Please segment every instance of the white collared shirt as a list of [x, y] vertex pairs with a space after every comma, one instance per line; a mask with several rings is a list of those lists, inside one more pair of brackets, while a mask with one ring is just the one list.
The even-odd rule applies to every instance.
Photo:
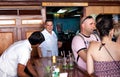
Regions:
[[46, 57], [47, 55], [47, 50], [51, 50], [52, 51], [52, 55], [58, 56], [58, 43], [57, 45], [58, 39], [54, 31], [53, 30], [51, 35], [45, 28], [42, 32], [43, 36], [44, 34], [45, 40], [43, 43], [41, 43], [39, 47], [41, 48], [42, 53], [43, 57]]
[[0, 57], [0, 70], [2, 70], [5, 74], [15, 77], [17, 76], [17, 68], [19, 63], [26, 66], [27, 63], [29, 58], [30, 58], [30, 56], [32, 49], [30, 44], [28, 40], [24, 40], [16, 42], [9, 47], [9, 48], [4, 51], [4, 52]]

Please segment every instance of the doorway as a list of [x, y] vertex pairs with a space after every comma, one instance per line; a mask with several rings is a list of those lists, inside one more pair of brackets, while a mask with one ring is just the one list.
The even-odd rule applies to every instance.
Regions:
[[[59, 47], [59, 52], [64, 51], [65, 51], [65, 54], [68, 55], [69, 51], [72, 52], [71, 45], [72, 39], [76, 34], [77, 30], [78, 32], [80, 28], [80, 20], [83, 15], [83, 8], [85, 7], [46, 7], [46, 19], [52, 19], [54, 24], [54, 30], [58, 37], [58, 40], [63, 42], [63, 45], [60, 49]], [[61, 55], [61, 53], [58, 54]]]

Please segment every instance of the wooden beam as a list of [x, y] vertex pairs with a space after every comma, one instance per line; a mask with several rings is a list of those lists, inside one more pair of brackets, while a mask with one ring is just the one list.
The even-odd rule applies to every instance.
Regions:
[[41, 2], [29, 2], [31, 1], [27, 2], [16, 2], [18, 1], [12, 2], [13, 1], [9, 2], [0, 2], [0, 6], [41, 6]]
[[[0, 1], [0, 6], [43, 6], [41, 5], [46, 6], [52, 6], [52, 4], [57, 5], [55, 4], [60, 4], [56, 6], [66, 6], [64, 5], [67, 4], [67, 6], [86, 6], [86, 4], [89, 6], [112, 6], [110, 5], [115, 6], [116, 6], [120, 5], [120, 0], [4, 0]], [[51, 4], [45, 3], [44, 5], [44, 2], [48, 2]], [[66, 3], [64, 4], [62, 3]]]
[[86, 2], [42, 2], [42, 6], [88, 6], [88, 3]]

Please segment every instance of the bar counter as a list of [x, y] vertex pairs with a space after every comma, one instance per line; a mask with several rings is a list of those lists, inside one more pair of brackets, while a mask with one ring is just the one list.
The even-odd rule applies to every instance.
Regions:
[[[51, 77], [49, 72], [47, 71], [49, 71], [48, 66], [52, 65], [51, 64], [51, 62], [50, 58], [46, 57], [42, 57], [40, 58], [34, 58], [34, 66], [39, 75], [39, 77]], [[63, 69], [63, 68], [61, 65], [60, 73], [67, 73], [68, 74], [67, 77], [89, 77], [89, 76], [86, 71], [85, 71], [78, 66], [77, 65], [75, 62], [74, 65], [72, 69]], [[61, 64], [63, 64], [62, 62]], [[57, 58], [58, 60], [58, 57]], [[60, 58], [60, 57], [59, 56], [59, 58]], [[57, 61], [57, 63], [58, 63], [58, 62]]]

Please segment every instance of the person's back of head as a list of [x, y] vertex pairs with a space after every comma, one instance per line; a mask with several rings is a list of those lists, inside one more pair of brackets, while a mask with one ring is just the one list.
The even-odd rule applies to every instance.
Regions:
[[98, 14], [100, 15], [97, 15], [95, 20], [97, 24], [100, 20], [101, 20], [104, 15], [102, 14]]
[[40, 31], [36, 31], [32, 33], [28, 39], [31, 45], [41, 44], [45, 39], [43, 35]]
[[109, 15], [104, 15], [101, 19], [96, 25], [98, 31], [100, 35], [101, 40], [104, 36], [108, 36], [110, 31], [113, 29], [113, 23], [112, 16], [110, 19]]
[[112, 17], [112, 15], [110, 14], [98, 14], [95, 19], [96, 23], [98, 23], [104, 16], [108, 16], [106, 17], [111, 19]]

